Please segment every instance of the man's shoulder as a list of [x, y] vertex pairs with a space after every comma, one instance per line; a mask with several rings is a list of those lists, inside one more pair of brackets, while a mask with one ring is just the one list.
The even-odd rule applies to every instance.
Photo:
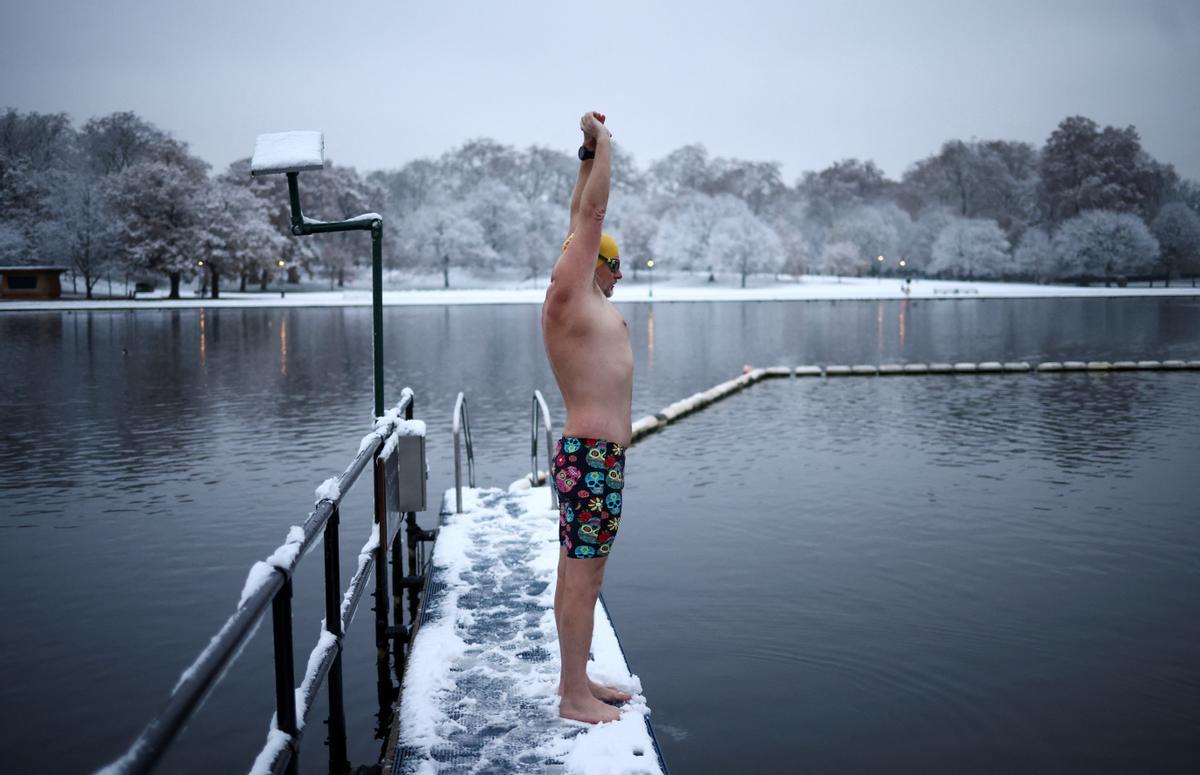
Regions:
[[596, 301], [596, 297], [603, 298], [594, 286], [575, 286], [561, 283], [557, 283], [552, 280], [545, 297], [543, 307], [547, 314], [557, 319], [587, 318]]

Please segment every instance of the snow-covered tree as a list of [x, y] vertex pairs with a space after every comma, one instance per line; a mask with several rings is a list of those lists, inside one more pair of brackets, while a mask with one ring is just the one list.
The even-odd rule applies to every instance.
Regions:
[[481, 138], [468, 141], [461, 146], [445, 153], [437, 162], [442, 176], [444, 188], [455, 195], [461, 196], [488, 181], [506, 185], [515, 182], [516, 172], [521, 162], [520, 154], [513, 148], [488, 138]]
[[399, 170], [371, 172], [368, 176], [368, 180], [382, 188], [385, 194], [385, 204], [381, 206], [391, 218], [400, 217], [417, 209], [441, 194], [444, 186], [442, 173], [436, 161], [429, 159], [417, 159], [407, 163]]
[[745, 202], [755, 216], [761, 216], [770, 203], [785, 192], [787, 186], [782, 182], [781, 165], [777, 162], [754, 162], [736, 159], [718, 158], [713, 161], [709, 171], [711, 179], [709, 185], [710, 193], [724, 193], [732, 195]]
[[[311, 238], [296, 238], [291, 233], [291, 214], [286, 177], [282, 175], [250, 176], [250, 158], [235, 160], [219, 177], [220, 180], [248, 190], [257, 198], [260, 206], [265, 207], [271, 227], [282, 239], [275, 254], [265, 258], [253, 265], [247, 263], [241, 266], [240, 289], [245, 290], [248, 279], [253, 278], [257, 279], [260, 291], [267, 291], [270, 279], [277, 270], [276, 263], [282, 259], [288, 267], [310, 268], [318, 266], [321, 257], [318, 251], [318, 240]], [[310, 201], [306, 199], [308, 187], [303, 183], [302, 204], [308, 214]], [[389, 245], [385, 241], [385, 262]], [[306, 173], [305, 182], [310, 177]]]
[[817, 172], [806, 171], [796, 187], [807, 203], [809, 217], [818, 224], [829, 225], [851, 209], [881, 200], [894, 184], [887, 180], [883, 172], [870, 160], [846, 159]]
[[526, 227], [524, 234], [525, 244], [523, 252], [525, 259], [525, 266], [531, 278], [543, 276], [548, 277], [559, 252], [564, 236], [565, 225], [569, 218], [568, 205], [545, 201], [533, 201], [528, 205]]
[[671, 201], [671, 207], [663, 216], [650, 248], [656, 261], [661, 263], [663, 268], [690, 270], [698, 268], [709, 269], [707, 262], [710, 257], [710, 240], [716, 224], [722, 217], [733, 214], [746, 205], [733, 197], [726, 195], [714, 197], [694, 192], [688, 192]]
[[69, 262], [76, 275], [83, 278], [86, 298], [93, 299], [93, 290], [104, 274], [118, 268], [116, 262], [120, 236], [120, 227], [110, 204], [110, 181], [84, 168], [74, 174], [57, 176], [53, 188], [56, 206], [46, 225], [44, 244], [52, 245], [52, 252]]
[[655, 258], [652, 245], [661, 221], [654, 212], [655, 205], [647, 196], [631, 193], [611, 199], [605, 222], [605, 230], [611, 233], [617, 238], [623, 260], [622, 270], [624, 274], [636, 277], [639, 270], [645, 268], [647, 259]]
[[241, 290], [245, 290], [245, 277], [257, 276], [264, 271], [273, 271], [286, 238], [275, 229], [270, 222], [269, 209], [248, 187], [222, 179], [207, 186], [200, 196], [198, 210], [199, 221], [197, 228], [201, 250], [211, 282], [212, 298], [220, 298], [220, 281], [223, 275], [234, 274], [242, 278]]
[[58, 215], [56, 192], [70, 178], [78, 156], [76, 135], [66, 114], [21, 113], [11, 108], [0, 115], [0, 220], [6, 224], [6, 230], [17, 233], [6, 241], [15, 264], [59, 263], [66, 259], [50, 225]]
[[781, 242], [773, 230], [765, 224], [739, 199], [734, 199], [741, 206], [731, 206], [729, 212], [721, 217], [715, 224], [708, 247], [708, 260], [710, 264], [739, 274], [742, 288], [746, 287], [748, 274], [762, 272], [777, 272], [782, 264], [783, 252]]
[[1089, 210], [1062, 223], [1053, 237], [1052, 243], [1058, 264], [1059, 276], [1072, 277], [1084, 276], [1105, 278], [1107, 283], [1119, 275], [1135, 275], [1150, 272], [1159, 254], [1159, 244], [1138, 215], [1104, 210]]
[[482, 231], [485, 240], [501, 265], [516, 267], [526, 264], [526, 253], [528, 246], [526, 236], [530, 214], [525, 201], [510, 188], [498, 180], [485, 180], [468, 191], [463, 201], [465, 211], [475, 222]]
[[1171, 273], [1195, 265], [1200, 259], [1200, 216], [1183, 202], [1172, 202], [1163, 206], [1151, 226], [1152, 232], [1159, 242], [1161, 249], [1161, 256], [1159, 264], [1164, 273], [1165, 284], [1169, 287]]
[[170, 282], [170, 298], [179, 298], [180, 281], [194, 273], [198, 256], [202, 250], [199, 230], [200, 222], [200, 198], [206, 183], [203, 163], [195, 160], [187, 167], [156, 161], [134, 162], [115, 176], [112, 195], [112, 206], [122, 225], [122, 245], [133, 267], [140, 270], [166, 274]]
[[937, 207], [944, 207], [961, 217], [995, 219], [1010, 238], [1020, 232], [1036, 216], [1037, 151], [1030, 144], [1001, 141], [969, 141], [952, 140], [945, 143], [938, 154], [917, 162], [905, 172], [902, 181], [902, 197], [913, 212], [918, 212]]
[[24, 235], [18, 226], [8, 221], [0, 220], [0, 264], [15, 265], [28, 262], [29, 254], [29, 245]]
[[818, 261], [820, 271], [840, 277], [851, 275], [860, 275], [869, 268], [867, 259], [858, 247], [852, 243], [844, 241], [826, 243], [823, 248]]
[[490, 266], [496, 262], [497, 256], [478, 222], [469, 215], [461, 203], [431, 202], [406, 216], [397, 229], [401, 253], [410, 266], [443, 271], [444, 286], [449, 287], [449, 266]]
[[836, 219], [828, 233], [827, 240], [831, 243], [845, 242], [855, 246], [863, 263], [855, 268], [859, 271], [878, 271], [878, 256], [897, 258], [902, 237], [901, 230], [908, 221], [907, 216], [894, 205], [859, 205], [847, 211]]
[[579, 166], [577, 159], [563, 152], [535, 145], [520, 154], [517, 161], [511, 187], [529, 203], [549, 203], [562, 208], [568, 207]]
[[1008, 252], [1009, 246], [1003, 232], [995, 222], [989, 219], [968, 219], [955, 217], [941, 232], [932, 247], [932, 259], [929, 269], [933, 273], [968, 279], [987, 279], [999, 277], [1011, 271], [1011, 264]]
[[1035, 227], [1025, 231], [1013, 253], [1013, 266], [1016, 273], [1032, 278], [1036, 283], [1047, 279], [1055, 268], [1055, 258], [1050, 238], [1044, 229]]
[[783, 252], [781, 271], [795, 275], [799, 275], [817, 267], [812, 258], [819, 254], [823, 232], [808, 219], [804, 200], [791, 190], [786, 190], [770, 201], [761, 217], [773, 229], [780, 240]]
[[933, 244], [941, 233], [956, 217], [951, 211], [943, 207], [934, 207], [922, 212], [908, 232], [900, 247], [900, 256], [905, 259], [908, 271], [919, 273], [928, 272], [932, 262]]
[[702, 145], [694, 144], [680, 147], [663, 158], [651, 164], [649, 174], [651, 191], [655, 194], [673, 197], [683, 195], [690, 192], [696, 193], [707, 192], [711, 178], [707, 151]]
[[1170, 166], [1158, 164], [1142, 150], [1137, 130], [1132, 125], [1121, 129], [1107, 126], [1102, 129], [1093, 120], [1080, 116], [1072, 116], [1063, 120], [1050, 136], [1042, 151], [1040, 165], [1040, 196], [1048, 217], [1056, 224], [1090, 209], [1140, 213], [1144, 217], [1153, 217], [1163, 196], [1179, 178]]

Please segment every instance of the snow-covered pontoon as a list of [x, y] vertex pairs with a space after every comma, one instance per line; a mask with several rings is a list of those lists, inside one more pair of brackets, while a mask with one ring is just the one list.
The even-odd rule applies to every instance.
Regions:
[[[632, 673], [602, 597], [597, 605], [588, 671], [594, 680], [619, 687], [634, 695], [618, 721], [596, 726], [565, 721], [558, 716], [558, 647], [553, 608], [558, 556], [558, 513], [553, 489], [537, 466], [539, 417], [544, 423], [547, 458], [553, 448], [550, 415], [539, 390], [534, 392], [530, 475], [505, 488], [475, 488], [467, 406], [462, 393], [455, 404], [454, 427], [456, 486], [445, 492], [427, 584], [406, 669], [398, 715], [384, 760], [385, 771], [398, 774], [437, 772], [542, 773], [667, 773], [650, 721], [648, 706], [639, 678]], [[461, 448], [465, 437], [470, 486], [462, 487]]]

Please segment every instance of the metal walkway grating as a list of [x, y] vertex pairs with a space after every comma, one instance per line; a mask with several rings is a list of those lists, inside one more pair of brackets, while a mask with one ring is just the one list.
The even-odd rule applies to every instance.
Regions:
[[405, 675], [392, 773], [406, 773], [666, 773], [649, 721], [649, 713], [638, 678], [631, 674], [605, 607], [598, 605], [589, 672], [594, 679], [618, 685], [635, 695], [619, 721], [595, 727], [561, 720], [557, 715], [558, 649], [552, 608], [558, 551], [556, 510], [551, 510], [549, 491], [520, 481], [510, 489], [463, 489], [464, 514], [453, 514], [454, 490], [445, 493], [428, 594]]

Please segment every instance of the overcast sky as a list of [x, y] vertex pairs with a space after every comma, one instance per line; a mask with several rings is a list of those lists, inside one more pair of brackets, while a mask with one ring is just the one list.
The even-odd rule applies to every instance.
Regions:
[[395, 2], [347, 3], [265, 0], [178, 2], [167, 0], [0, 0], [0, 107], [69, 113], [76, 121], [129, 109], [171, 132], [218, 169], [251, 152], [258, 132], [316, 128], [325, 131], [327, 158], [365, 170], [397, 167], [414, 158], [437, 155], [469, 138], [486, 136], [521, 147], [536, 143], [572, 152], [578, 145], [577, 117], [587, 108], [605, 111], [617, 140], [643, 166], [685, 143], [702, 142], [712, 155], [782, 162], [786, 181], [846, 157], [873, 159], [892, 178], [951, 138], [1010, 139], [1041, 145], [1062, 117], [1081, 113], [1103, 124], [1136, 126], [1149, 153], [1200, 180], [1200, 0], [953, 1], [822, 3], [745, 0], [674, 2]]

